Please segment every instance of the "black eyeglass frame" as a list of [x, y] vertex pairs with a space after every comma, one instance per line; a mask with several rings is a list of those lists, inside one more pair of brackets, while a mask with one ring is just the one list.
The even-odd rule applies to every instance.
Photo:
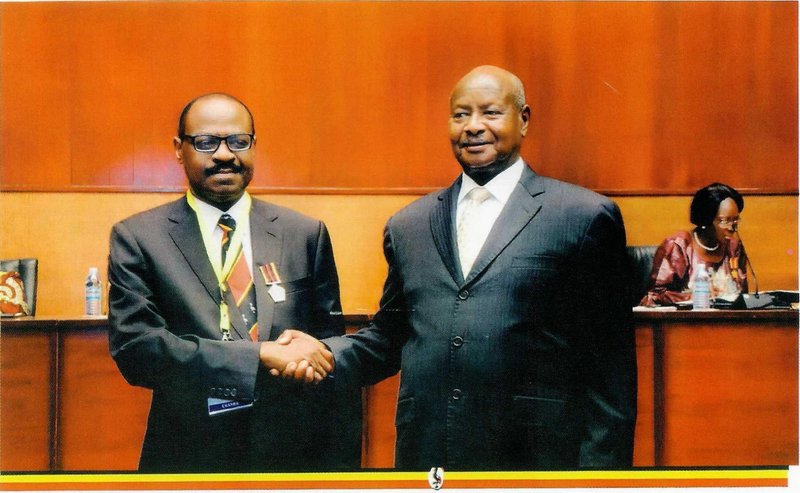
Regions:
[[[231, 152], [243, 152], [248, 150], [251, 148], [254, 141], [255, 134], [241, 133], [231, 134], [225, 136], [221, 136], [206, 134], [191, 135], [185, 134], [178, 137], [182, 140], [188, 140], [192, 145], [195, 151], [203, 153], [213, 153], [217, 151], [223, 140], [226, 142], [226, 145]], [[206, 150], [198, 149], [195, 140], [201, 137], [206, 137], [216, 139], [216, 146], [212, 149]], [[249, 143], [247, 147], [243, 149], [235, 149], [231, 148], [231, 139], [243, 136], [249, 136]]]

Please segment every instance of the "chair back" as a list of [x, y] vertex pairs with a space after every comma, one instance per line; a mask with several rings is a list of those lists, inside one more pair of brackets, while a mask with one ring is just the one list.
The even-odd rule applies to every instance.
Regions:
[[24, 287], [25, 300], [30, 308], [31, 315], [35, 315], [38, 277], [38, 258], [22, 258], [20, 259], [10, 259], [0, 260], [0, 270], [7, 272], [12, 271], [18, 272], [23, 283]]

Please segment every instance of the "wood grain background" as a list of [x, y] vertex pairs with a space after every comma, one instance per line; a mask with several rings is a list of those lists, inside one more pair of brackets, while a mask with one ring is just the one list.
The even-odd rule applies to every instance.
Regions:
[[770, 193], [797, 192], [797, 2], [61, 2], [0, 4], [2, 139], [0, 185], [6, 191], [175, 191], [183, 188], [183, 174], [172, 158], [170, 141], [180, 109], [191, 98], [209, 91], [225, 91], [240, 97], [254, 111], [259, 139], [255, 190], [314, 193], [378, 193], [421, 192], [449, 184], [455, 171], [446, 131], [449, 90], [466, 71], [480, 64], [496, 64], [516, 72], [525, 83], [534, 119], [522, 153], [537, 171], [603, 192], [656, 194], [685, 193], [716, 180], [744, 189]]
[[[386, 268], [380, 251], [382, 226], [390, 215], [426, 191], [448, 185], [458, 172], [447, 142], [448, 95], [456, 80], [477, 64], [497, 64], [520, 75], [534, 116], [522, 154], [536, 171], [610, 194], [621, 206], [631, 244], [656, 244], [676, 230], [688, 228], [688, 194], [712, 181], [723, 181], [747, 193], [742, 233], [764, 289], [797, 289], [798, 93], [798, 2], [38, 2], [0, 4], [0, 247], [0, 258], [39, 257], [39, 316], [80, 317], [83, 299], [82, 282], [89, 265], [105, 270], [110, 226], [128, 215], [176, 198], [186, 188], [182, 169], [175, 163], [171, 143], [181, 106], [200, 93], [223, 90], [244, 100], [254, 113], [258, 136], [256, 177], [250, 190], [264, 198], [325, 220], [330, 229], [340, 273], [344, 311], [350, 314], [371, 314], [376, 309]], [[3, 345], [3, 388], [33, 393], [31, 399], [3, 398], [2, 435], [15, 442], [13, 467], [1, 456], [0, 469], [127, 469], [134, 467], [145, 419], [148, 392], [126, 385], [108, 357], [103, 333], [78, 331], [55, 345], [47, 334], [24, 333]], [[719, 425], [712, 434], [725, 450], [785, 432], [781, 450], [796, 450], [796, 409], [755, 422], [746, 413], [764, 406], [733, 393], [715, 392], [727, 405], [704, 400], [705, 390], [725, 379], [796, 404], [796, 381], [765, 387], [757, 375], [782, 376], [774, 364], [759, 366], [763, 358], [751, 358], [753, 348], [768, 360], [792, 366], [790, 375], [797, 376], [796, 331], [768, 345], [774, 327], [744, 338], [737, 330], [691, 328], [672, 331], [666, 342], [678, 348], [665, 361], [670, 376], [665, 460], [672, 464], [720, 464], [720, 455], [692, 438], [710, 420]], [[375, 434], [368, 466], [391, 465], [394, 379], [376, 386], [367, 424]], [[64, 426], [53, 465], [46, 458], [51, 417], [81, 426]], [[47, 380], [57, 370], [69, 399], [56, 408], [47, 404]], [[652, 337], [640, 332], [640, 378], [652, 377]], [[779, 463], [786, 458], [758, 446], [755, 455], [738, 455], [731, 463]], [[655, 445], [644, 440], [637, 451], [638, 465], [650, 465]], [[640, 428], [651, 429], [651, 403], [642, 401]], [[112, 384], [109, 394], [91, 394], [109, 380]], [[749, 429], [724, 427], [733, 422], [755, 424]], [[697, 368], [686, 361], [709, 361], [712, 367]], [[54, 371], [51, 355], [62, 358]], [[112, 406], [111, 399], [134, 405]], [[127, 413], [108, 414], [111, 406]], [[709, 405], [716, 414], [701, 415]]]

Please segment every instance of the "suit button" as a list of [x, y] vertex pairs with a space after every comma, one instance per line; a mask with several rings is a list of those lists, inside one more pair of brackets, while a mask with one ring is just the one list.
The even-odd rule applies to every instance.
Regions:
[[461, 396], [462, 393], [460, 389], [453, 389], [451, 395], [452, 399], [454, 400], [458, 400], [462, 397]]
[[469, 296], [470, 294], [468, 290], [463, 290], [458, 293], [458, 299], [462, 300], [466, 300]]
[[226, 397], [230, 396], [230, 389], [226, 388], [225, 387], [223, 394]]
[[236, 388], [232, 388], [230, 392], [231, 397], [235, 397], [237, 394], [238, 393]]
[[452, 340], [452, 345], [457, 348], [462, 346], [464, 342], [464, 341], [463, 337], [459, 336], [455, 336]]

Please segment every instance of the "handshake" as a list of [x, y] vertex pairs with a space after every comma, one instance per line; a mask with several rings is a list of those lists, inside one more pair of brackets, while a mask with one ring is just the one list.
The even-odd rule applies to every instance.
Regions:
[[274, 341], [261, 343], [259, 355], [261, 364], [269, 369], [271, 375], [305, 383], [319, 383], [330, 373], [334, 370], [334, 363], [333, 354], [325, 345], [315, 338], [300, 331], [290, 329], [285, 331]]

